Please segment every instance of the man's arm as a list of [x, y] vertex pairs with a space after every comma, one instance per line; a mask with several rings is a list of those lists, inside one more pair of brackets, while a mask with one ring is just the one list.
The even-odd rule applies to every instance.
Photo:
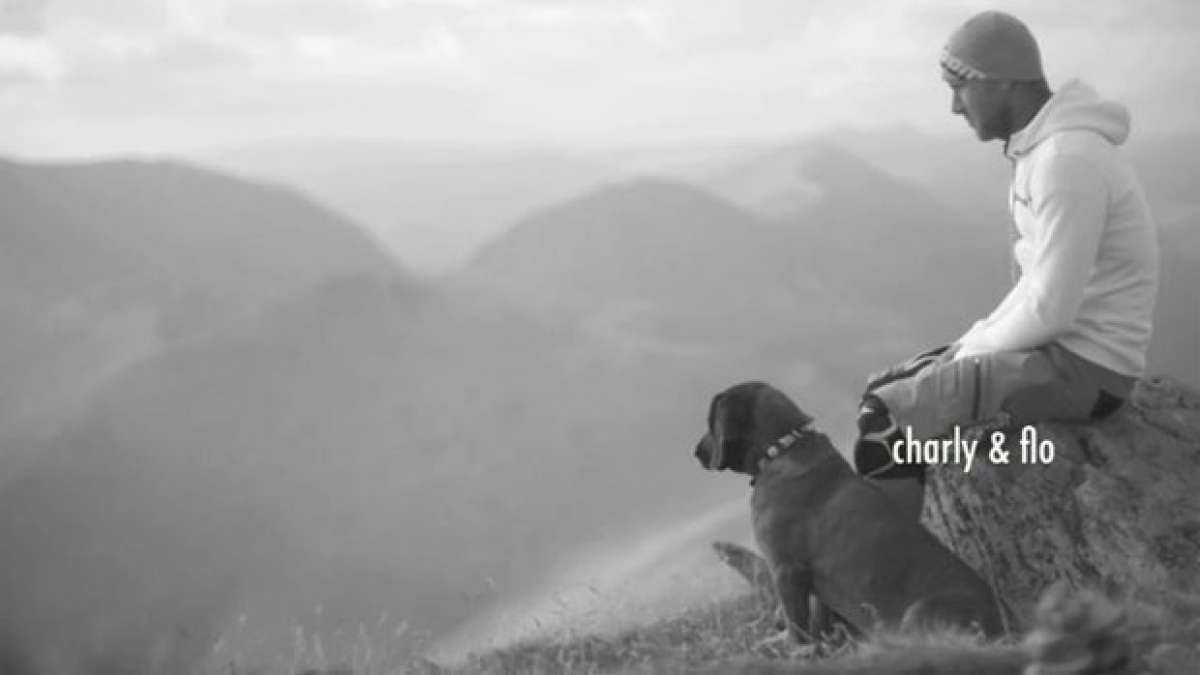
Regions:
[[1035, 224], [1032, 255], [1018, 282], [994, 314], [963, 336], [958, 358], [991, 352], [1031, 349], [1050, 342], [1069, 327], [1077, 314], [1099, 247], [1099, 242], [1107, 219], [1108, 187], [1104, 176], [1095, 165], [1081, 158], [1066, 156], [1054, 158], [1045, 169], [1043, 177], [1034, 176], [1034, 182], [1043, 185], [1044, 196], [1033, 205]]
[[1008, 313], [1021, 295], [1019, 288], [1015, 284], [993, 311], [986, 317], [977, 321], [961, 336], [952, 344], [960, 349], [963, 344], [972, 342], [980, 334], [984, 332]]

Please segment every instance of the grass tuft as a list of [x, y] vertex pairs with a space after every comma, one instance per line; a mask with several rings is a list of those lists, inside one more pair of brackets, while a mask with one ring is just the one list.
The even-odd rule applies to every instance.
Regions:
[[[395, 646], [396, 631], [361, 630], [345, 660], [336, 661], [312, 634], [287, 662], [256, 668], [233, 667], [229, 661], [204, 671], [203, 675], [419, 675], [503, 675], [691, 673], [733, 675], [960, 675], [1068, 675], [1134, 673], [1149, 675], [1194, 675], [1200, 663], [1200, 596], [1178, 593], [1141, 591], [1112, 602], [1096, 594], [1072, 592], [1049, 603], [1044, 600], [1041, 623], [1019, 641], [986, 641], [977, 635], [953, 630], [879, 633], [864, 641], [845, 640], [804, 646], [780, 637], [772, 610], [753, 594], [712, 602], [664, 620], [609, 635], [560, 634], [471, 655], [463, 665], [447, 669], [413, 655], [415, 650]], [[1075, 628], [1096, 623], [1102, 617], [1104, 634], [1081, 639]], [[1092, 645], [1093, 661], [1075, 659], [1079, 645]], [[1049, 666], [1030, 665], [1038, 653], [1060, 659]], [[1114, 661], [1109, 646], [1120, 645], [1125, 655]], [[1097, 659], [1111, 659], [1109, 669], [1096, 669]], [[1115, 606], [1122, 620], [1110, 620]]]

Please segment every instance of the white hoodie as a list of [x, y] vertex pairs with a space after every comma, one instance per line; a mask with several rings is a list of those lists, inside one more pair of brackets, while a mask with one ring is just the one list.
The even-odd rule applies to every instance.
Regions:
[[958, 358], [998, 351], [1027, 350], [1054, 341], [1079, 356], [1125, 376], [1140, 377], [1144, 371], [1159, 277], [1159, 259], [1156, 227], [1136, 174], [1116, 148], [1129, 136], [1129, 114], [1122, 104], [1101, 100], [1091, 88], [1075, 79], [1062, 85], [1025, 128], [1011, 135], [1005, 151], [1015, 164], [1009, 203], [1018, 236], [1013, 252], [1022, 275], [998, 307], [961, 337]]

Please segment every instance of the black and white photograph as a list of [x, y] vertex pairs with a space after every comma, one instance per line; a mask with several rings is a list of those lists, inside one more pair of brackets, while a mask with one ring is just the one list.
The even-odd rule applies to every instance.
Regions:
[[1200, 2], [1177, 0], [0, 0], [0, 675], [466, 675], [633, 674], [783, 675], [1194, 675], [1200, 671]]

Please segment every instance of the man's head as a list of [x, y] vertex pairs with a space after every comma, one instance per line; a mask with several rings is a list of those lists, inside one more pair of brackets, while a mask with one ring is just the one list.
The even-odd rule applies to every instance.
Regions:
[[1029, 29], [1013, 16], [998, 11], [987, 11], [972, 17], [952, 34], [942, 52], [940, 60], [943, 78], [952, 89], [952, 113], [964, 116], [981, 140], [1008, 139], [1012, 133], [1025, 125], [1044, 99], [1047, 92], [1038, 45]]

